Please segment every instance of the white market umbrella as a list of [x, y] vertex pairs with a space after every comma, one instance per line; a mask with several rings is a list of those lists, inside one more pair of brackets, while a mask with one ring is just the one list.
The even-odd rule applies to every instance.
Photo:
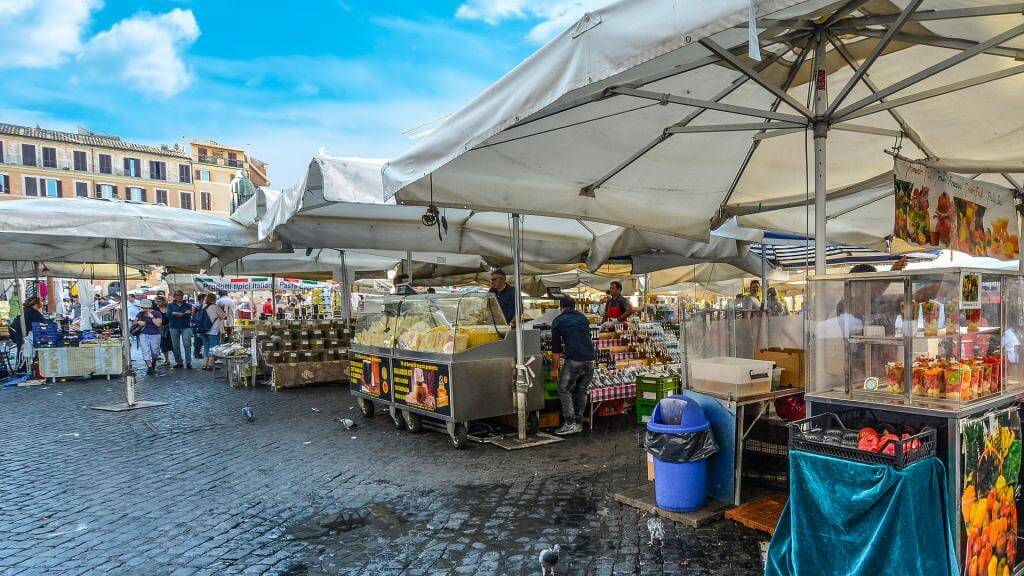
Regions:
[[[276, 238], [297, 247], [360, 249], [431, 251], [437, 254], [449, 254], [447, 265], [454, 265], [455, 255], [478, 255], [492, 265], [501, 266], [512, 264], [510, 219], [508, 214], [455, 209], [441, 210], [448, 224], [447, 232], [423, 225], [424, 208], [383, 204], [379, 197], [382, 184], [380, 171], [367, 171], [365, 161], [318, 156], [312, 160], [302, 183], [283, 191], [263, 190], [233, 214], [232, 218], [246, 225], [258, 228], [261, 238]], [[714, 236], [706, 243], [570, 218], [530, 216], [522, 218], [522, 258], [523, 262], [557, 264], [586, 262], [593, 271], [611, 257], [645, 253], [655, 250], [674, 253], [704, 261], [738, 256], [745, 248], [732, 238]], [[378, 192], [376, 203], [365, 202]]]
[[[38, 270], [41, 276], [49, 274], [56, 278], [86, 279], [101, 280], [116, 280], [118, 276], [117, 266], [113, 264], [80, 263], [74, 262], [55, 262], [43, 261], [38, 263]], [[17, 277], [22, 278], [34, 277], [35, 271], [35, 263], [27, 261], [12, 261], [0, 263], [0, 279], [9, 279], [15, 276], [13, 266], [17, 265]], [[148, 276], [148, 271], [143, 268], [135, 267], [127, 267], [126, 273], [129, 280], [145, 280]]]
[[[904, 157], [930, 159], [932, 166], [990, 177], [1024, 170], [1024, 114], [1021, 107], [1024, 18], [1019, 3], [983, 5], [965, 0], [846, 1], [748, 0], [698, 1], [621, 0], [587, 14], [385, 167], [384, 192], [403, 203], [542, 214], [605, 222], [705, 241], [715, 224], [737, 214], [769, 212], [776, 203], [789, 207], [796, 196], [803, 206], [816, 199], [816, 237], [825, 237], [826, 204], [843, 195], [859, 195], [890, 180], [894, 161], [884, 150], [898, 145]], [[760, 62], [750, 58], [749, 10], [756, 12]], [[824, 243], [819, 243], [818, 268], [824, 273]]]

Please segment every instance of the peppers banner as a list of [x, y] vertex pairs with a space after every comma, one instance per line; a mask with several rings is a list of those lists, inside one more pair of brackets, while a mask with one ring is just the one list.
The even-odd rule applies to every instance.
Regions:
[[896, 159], [894, 170], [895, 210], [894, 240], [907, 244], [898, 251], [910, 251], [916, 248], [927, 249], [945, 248], [959, 251], [975, 256], [986, 256], [1006, 260], [1017, 259], [1019, 250], [1019, 237], [1017, 231], [1013, 193], [1010, 189], [992, 183], [973, 180], [924, 166]]
[[[261, 290], [270, 290], [271, 284], [271, 277], [216, 277], [195, 275], [192, 282], [197, 291], [209, 291], [225, 290], [231, 292], [237, 292]], [[332, 283], [298, 279], [284, 278], [277, 278], [277, 290], [285, 291], [304, 290], [330, 290], [334, 288]]]

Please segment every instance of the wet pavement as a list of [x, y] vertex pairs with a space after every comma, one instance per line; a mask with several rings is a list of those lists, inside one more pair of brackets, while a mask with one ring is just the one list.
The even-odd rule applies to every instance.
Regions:
[[[387, 418], [362, 419], [345, 387], [317, 387], [275, 392], [265, 388], [233, 389], [207, 372], [179, 370], [140, 379], [139, 399], [168, 401], [171, 405], [123, 413], [98, 412], [87, 407], [122, 401], [120, 381], [91, 380], [0, 390], [0, 575], [65, 574], [183, 575], [188, 574], [365, 575], [539, 575], [539, 550], [558, 543], [563, 551], [558, 573], [572, 575], [761, 575], [760, 544], [767, 536], [725, 520], [696, 530], [667, 522], [665, 547], [650, 546], [644, 514], [614, 501], [615, 492], [640, 484], [646, 471], [630, 416], [600, 419], [594, 429], [557, 444], [512, 452], [474, 443], [465, 451], [454, 451], [443, 434], [398, 432]], [[346, 431], [336, 418], [354, 418], [359, 428]], [[249, 402], [256, 420], [247, 424], [241, 410]]]

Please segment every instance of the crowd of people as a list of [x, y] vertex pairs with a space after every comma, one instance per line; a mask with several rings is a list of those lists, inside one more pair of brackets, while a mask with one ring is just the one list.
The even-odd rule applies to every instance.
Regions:
[[[181, 290], [174, 290], [170, 303], [160, 291], [154, 299], [146, 298], [139, 300], [135, 294], [129, 294], [129, 313], [132, 324], [130, 335], [147, 366], [147, 374], [155, 374], [159, 365], [176, 369], [193, 369], [193, 359], [202, 359], [202, 370], [212, 370], [214, 361], [211, 349], [220, 344], [222, 335], [234, 316], [238, 304], [224, 291], [200, 295], [192, 303]], [[174, 364], [170, 363], [173, 354]]]

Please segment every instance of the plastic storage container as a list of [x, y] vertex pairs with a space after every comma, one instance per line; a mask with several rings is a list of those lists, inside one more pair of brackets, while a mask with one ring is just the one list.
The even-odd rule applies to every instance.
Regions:
[[768, 361], [729, 357], [715, 357], [690, 361], [691, 388], [700, 391], [722, 394], [728, 394], [734, 397], [765, 393], [771, 391], [774, 362]]
[[[667, 461], [657, 456], [654, 457], [655, 499], [658, 507], [668, 511], [679, 512], [693, 511], [702, 508], [706, 501], [707, 467], [707, 449], [698, 449], [699, 454], [692, 461], [676, 462]], [[684, 396], [673, 396], [668, 399], [683, 404], [681, 422], [676, 425], [666, 424], [662, 413], [663, 407], [661, 401], [655, 406], [651, 419], [647, 424], [648, 436], [648, 450], [651, 446], [650, 439], [652, 434], [659, 434], [685, 438], [705, 444], [694, 434], [709, 433], [710, 424], [704, 415], [702, 408], [696, 402], [688, 401]]]

